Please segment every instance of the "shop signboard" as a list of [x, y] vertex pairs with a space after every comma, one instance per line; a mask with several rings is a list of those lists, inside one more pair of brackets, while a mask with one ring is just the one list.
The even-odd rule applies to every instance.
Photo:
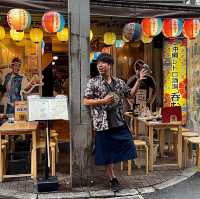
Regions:
[[186, 76], [186, 54], [187, 40], [182, 38], [177, 38], [173, 39], [168, 39], [164, 40], [163, 59], [163, 64], [164, 92], [164, 107], [179, 106], [181, 106], [182, 110], [182, 114], [183, 122], [186, 123], [186, 100], [187, 96], [186, 89], [186, 85], [187, 81]]

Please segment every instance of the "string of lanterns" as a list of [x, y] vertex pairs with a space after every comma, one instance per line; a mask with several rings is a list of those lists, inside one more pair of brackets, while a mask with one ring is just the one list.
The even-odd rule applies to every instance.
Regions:
[[[122, 40], [125, 42], [135, 41], [140, 40], [144, 43], [151, 43], [154, 37], [161, 33], [162, 32], [164, 36], [168, 38], [172, 38], [180, 36], [182, 32], [184, 34], [182, 35], [188, 39], [195, 39], [199, 33], [200, 29], [200, 23], [198, 19], [184, 19], [186, 20], [178, 19], [166, 19], [162, 20], [158, 18], [146, 18], [142, 20], [141, 24], [135, 23], [129, 23], [124, 26], [122, 36]], [[116, 43], [113, 40], [114, 40], [113, 33], [109, 33], [109, 39], [108, 37], [104, 38], [104, 42], [105, 44], [110, 43], [107, 41], [113, 41], [112, 43]], [[104, 35], [107, 34], [106, 32]]]
[[[162, 20], [159, 18], [144, 18], [141, 23], [129, 23], [124, 26], [122, 36], [122, 40], [117, 40], [117, 35], [113, 32], [105, 32], [103, 38], [105, 44], [110, 45], [123, 46], [127, 42], [140, 40], [145, 43], [150, 43], [154, 37], [161, 33], [166, 37], [169, 38], [180, 36], [181, 34], [188, 39], [194, 39], [199, 34], [200, 28], [200, 23], [198, 19], [184, 19], [186, 20], [178, 19], [166, 19]], [[7, 14], [7, 21], [10, 28], [10, 37], [15, 41], [22, 41], [24, 37], [24, 31], [31, 27], [31, 17], [30, 13], [23, 9], [19, 9], [11, 9]], [[42, 21], [42, 26], [44, 30], [48, 33], [56, 33], [58, 40], [62, 42], [67, 42], [69, 38], [69, 32], [67, 27], [65, 27], [65, 20], [63, 16], [59, 13], [54, 11], [49, 11], [43, 14]], [[43, 31], [39, 28], [34, 27], [30, 31], [30, 38], [32, 42], [37, 43], [41, 43], [43, 39]], [[5, 31], [4, 27], [0, 26], [0, 40], [3, 40], [5, 37]], [[91, 29], [89, 37], [90, 41], [93, 39], [93, 33]]]

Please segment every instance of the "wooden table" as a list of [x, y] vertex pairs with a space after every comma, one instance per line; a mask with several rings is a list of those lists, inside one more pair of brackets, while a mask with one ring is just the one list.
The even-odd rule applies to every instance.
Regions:
[[[159, 165], [154, 165], [153, 160], [154, 153], [153, 152], [153, 133], [154, 133], [153, 129], [155, 129], [159, 130], [158, 132], [162, 134], [160, 135], [164, 135], [164, 131], [162, 130], [169, 128], [178, 128], [178, 132], [177, 137], [178, 135], [177, 152], [178, 153], [177, 155], [178, 159], [177, 164], [168, 164], [169, 166], [174, 165], [179, 166], [177, 167], [182, 168], [182, 127], [182, 122], [174, 122], [166, 123], [158, 122], [146, 121], [146, 120], [139, 117], [134, 117], [131, 113], [127, 112], [126, 111], [125, 116], [131, 117], [133, 120], [134, 125], [133, 132], [137, 135], [139, 131], [139, 122], [143, 122], [146, 128], [146, 132], [144, 133], [148, 134], [149, 140], [149, 170], [152, 171], [154, 166], [158, 166]], [[160, 145], [164, 146], [164, 140], [163, 136], [160, 136], [160, 143], [163, 143]], [[161, 155], [163, 154], [164, 150], [161, 146]]]
[[[0, 150], [2, 146], [2, 135], [8, 135], [6, 136], [15, 135], [21, 135], [30, 134], [32, 135], [32, 139], [33, 163], [31, 164], [35, 169], [36, 167], [37, 160], [36, 153], [36, 132], [38, 124], [38, 122], [32, 122], [20, 121], [16, 121], [13, 123], [9, 123], [7, 122], [0, 126]], [[34, 180], [35, 178], [36, 180], [36, 175], [32, 168], [31, 169], [31, 174], [27, 174], [9, 175], [3, 175], [3, 169], [1, 165], [0, 168], [0, 182], [4, 181], [3, 180], [3, 178], [15, 177], [32, 176]], [[2, 162], [2, 153], [0, 153], [0, 162]]]

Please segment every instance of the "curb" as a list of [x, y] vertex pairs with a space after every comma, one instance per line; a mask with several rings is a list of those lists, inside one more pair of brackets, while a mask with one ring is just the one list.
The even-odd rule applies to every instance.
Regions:
[[182, 171], [181, 174], [180, 174], [169, 180], [159, 184], [150, 187], [146, 187], [137, 189], [124, 189], [122, 190], [118, 193], [114, 194], [112, 191], [108, 190], [104, 190], [85, 192], [79, 192], [59, 193], [44, 193], [40, 194], [24, 193], [19, 192], [6, 189], [0, 189], [0, 195], [7, 197], [10, 197], [18, 199], [82, 199], [86, 198], [88, 199], [97, 198], [95, 199], [102, 198], [106, 198], [113, 199], [111, 198], [126, 199], [144, 199], [142, 195], [143, 194], [151, 193], [157, 191], [155, 190], [160, 190], [177, 184], [181, 182], [186, 180], [195, 174], [197, 171], [196, 167], [192, 167]]

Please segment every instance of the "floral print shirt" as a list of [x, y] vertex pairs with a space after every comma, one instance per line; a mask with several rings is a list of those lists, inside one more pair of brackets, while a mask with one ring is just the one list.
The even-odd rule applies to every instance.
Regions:
[[[85, 90], [84, 95], [85, 98], [94, 99], [103, 99], [108, 93], [106, 88], [106, 84], [105, 80], [103, 80], [102, 76], [98, 76], [93, 78], [88, 81], [87, 86]], [[93, 106], [91, 107], [91, 111], [93, 122], [93, 126], [96, 131], [103, 131], [109, 129], [109, 127], [107, 117], [107, 111], [106, 111], [111, 105], [96, 105], [98, 106]], [[121, 110], [123, 110], [122, 105], [123, 107], [123, 99], [130, 96], [130, 92], [131, 90], [126, 84], [124, 81], [118, 78], [111, 77], [113, 78], [111, 79], [115, 82], [114, 87], [114, 92], [117, 93], [117, 94], [119, 98], [119, 105], [121, 106]]]

